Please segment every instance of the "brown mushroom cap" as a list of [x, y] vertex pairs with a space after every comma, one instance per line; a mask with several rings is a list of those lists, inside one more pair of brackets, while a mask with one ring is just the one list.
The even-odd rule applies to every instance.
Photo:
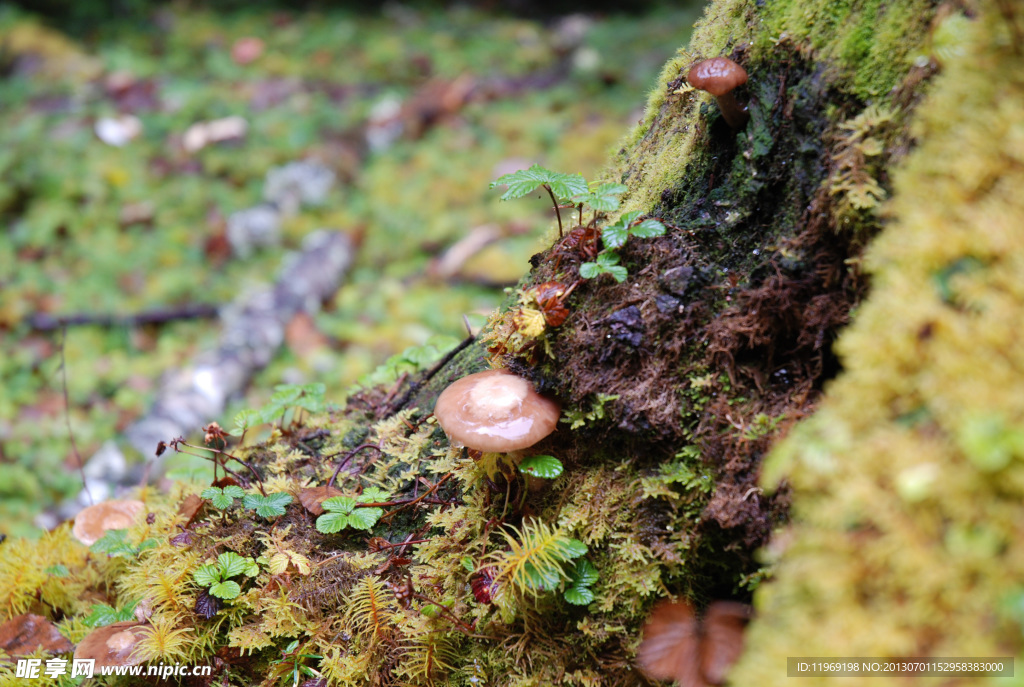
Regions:
[[84, 638], [75, 649], [74, 659], [95, 659], [95, 668], [115, 666], [128, 666], [140, 664], [145, 659], [136, 648], [138, 644], [145, 636], [146, 624], [133, 621], [125, 621], [98, 628]]
[[745, 69], [728, 58], [722, 57], [717, 57], [700, 62], [693, 66], [688, 73], [687, 80], [694, 88], [708, 92], [716, 96], [720, 96], [747, 82], [748, 76]]
[[529, 382], [505, 370], [491, 370], [467, 376], [453, 383], [440, 394], [433, 413], [452, 442], [483, 452], [507, 452], [529, 447], [550, 434], [556, 427], [560, 414], [560, 407], [558, 403], [537, 393]]
[[135, 500], [111, 500], [85, 508], [76, 517], [72, 532], [73, 536], [85, 545], [90, 546], [102, 537], [106, 531], [116, 529], [124, 529], [130, 527], [138, 514], [144, 510], [145, 506], [143, 502]]

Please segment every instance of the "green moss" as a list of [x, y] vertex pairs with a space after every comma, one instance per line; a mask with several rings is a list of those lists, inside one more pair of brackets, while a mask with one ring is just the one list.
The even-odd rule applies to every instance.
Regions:
[[[921, 144], [894, 178], [894, 197], [887, 210], [893, 221], [866, 256], [877, 287], [839, 343], [846, 371], [832, 387], [822, 408], [774, 453], [766, 480], [773, 483], [783, 474], [795, 488], [796, 521], [772, 584], [762, 586], [756, 599], [760, 617], [751, 629], [748, 653], [733, 677], [738, 684], [789, 684], [777, 667], [785, 656], [996, 656], [1019, 655], [1022, 648], [1018, 607], [1024, 570], [1021, 549], [1024, 494], [1024, 365], [1017, 324], [1024, 319], [1024, 292], [1021, 288], [1024, 203], [1024, 136], [1024, 59], [1011, 38], [1024, 20], [1018, 9], [1001, 16], [994, 3], [983, 3], [962, 57], [948, 61], [929, 98], [920, 108], [915, 130]], [[967, 260], [975, 266], [968, 270], [946, 270]], [[903, 684], [894, 678], [877, 684]]]

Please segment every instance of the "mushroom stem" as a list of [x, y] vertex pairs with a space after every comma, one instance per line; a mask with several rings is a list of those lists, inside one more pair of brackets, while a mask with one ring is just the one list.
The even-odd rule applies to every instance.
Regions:
[[717, 101], [723, 117], [731, 128], [737, 130], [743, 128], [749, 120], [749, 115], [746, 108], [740, 105], [734, 96], [731, 91], [717, 96]]

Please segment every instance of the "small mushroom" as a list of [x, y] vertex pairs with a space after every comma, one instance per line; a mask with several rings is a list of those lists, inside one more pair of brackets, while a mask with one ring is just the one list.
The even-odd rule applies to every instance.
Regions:
[[137, 649], [139, 642], [145, 638], [145, 624], [132, 621], [125, 621], [98, 628], [86, 636], [75, 648], [74, 659], [94, 659], [96, 668], [137, 665], [145, 659]]
[[73, 536], [85, 545], [90, 546], [104, 536], [105, 531], [117, 529], [125, 529], [132, 525], [137, 515], [143, 511], [145, 507], [143, 502], [135, 500], [111, 500], [85, 508], [76, 517], [72, 532]]
[[471, 449], [493, 453], [507, 453], [532, 446], [551, 433], [556, 427], [560, 414], [560, 407], [558, 403], [537, 393], [529, 382], [505, 370], [491, 370], [467, 376], [453, 383], [441, 393], [435, 405], [434, 414], [451, 441]]
[[747, 82], [748, 76], [745, 69], [730, 59], [723, 57], [717, 57], [697, 63], [689, 71], [687, 80], [691, 86], [716, 96], [722, 115], [732, 129], [742, 129], [749, 119], [746, 107], [739, 105], [732, 93], [733, 89]]

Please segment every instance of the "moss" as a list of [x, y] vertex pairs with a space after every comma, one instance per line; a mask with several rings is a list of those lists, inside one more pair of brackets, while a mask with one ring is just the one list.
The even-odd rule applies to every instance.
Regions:
[[[785, 656], [996, 656], [1021, 655], [1020, 605], [1024, 564], [1020, 549], [1024, 479], [1024, 364], [1017, 325], [1024, 317], [1024, 291], [1021, 287], [1024, 203], [1024, 138], [1020, 137], [1024, 97], [1024, 60], [1012, 37], [1024, 24], [1019, 8], [1001, 15], [994, 3], [985, 3], [970, 28], [965, 55], [948, 61], [930, 97], [920, 108], [915, 131], [921, 143], [894, 177], [894, 198], [886, 210], [893, 220], [865, 257], [877, 286], [838, 345], [846, 372], [834, 383], [822, 408], [773, 454], [766, 480], [773, 483], [783, 474], [793, 486], [797, 519], [772, 584], [762, 587], [757, 598], [760, 619], [752, 626], [748, 654], [733, 676], [737, 683], [786, 684], [788, 679], [776, 669]], [[973, 269], [948, 269], [969, 260]], [[875, 680], [880, 684], [903, 684], [903, 680]]]

